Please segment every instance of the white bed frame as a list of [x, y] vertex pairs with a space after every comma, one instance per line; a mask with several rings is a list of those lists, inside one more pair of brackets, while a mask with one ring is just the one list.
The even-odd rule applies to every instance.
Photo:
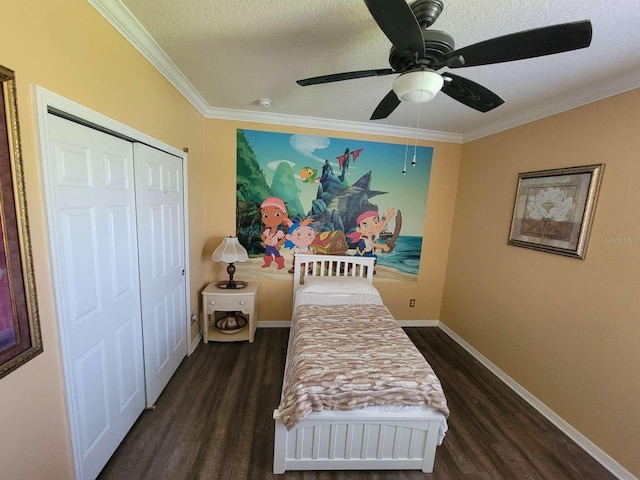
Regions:
[[[416, 410], [393, 412], [371, 410], [329, 411], [313, 412], [291, 430], [287, 430], [276, 408], [273, 415], [275, 421], [274, 474], [281, 474], [288, 470], [421, 470], [426, 473], [432, 473], [441, 426], [444, 416], [441, 412]], [[305, 276], [358, 276], [373, 280], [374, 257], [367, 257], [295, 254], [294, 297]]]
[[304, 254], [295, 254], [293, 291], [294, 299], [297, 291], [304, 282], [304, 276], [356, 276], [366, 278], [373, 283], [375, 257], [344, 256]]

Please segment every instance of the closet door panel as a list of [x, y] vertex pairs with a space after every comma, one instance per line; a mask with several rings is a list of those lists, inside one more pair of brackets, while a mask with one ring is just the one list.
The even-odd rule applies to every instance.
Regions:
[[186, 327], [189, 321], [186, 309], [186, 291], [184, 234], [185, 227], [184, 214], [184, 198], [182, 174], [182, 159], [142, 144], [134, 144], [137, 219], [138, 223], [140, 273], [147, 400], [147, 406], [152, 406], [187, 353]]
[[145, 407], [145, 399], [141, 317], [133, 172], [133, 145], [129, 142], [55, 116], [50, 115], [47, 123], [49, 130], [47, 147], [52, 164], [46, 164], [48, 214], [57, 307], [76, 464], [83, 478], [95, 478]]
[[60, 223], [60, 235], [63, 243], [64, 261], [63, 269], [65, 273], [66, 285], [64, 297], [66, 301], [64, 306], [68, 312], [67, 320], [75, 329], [79, 328], [83, 320], [94, 322], [99, 318], [100, 298], [101, 292], [99, 274], [99, 267], [96, 253], [99, 249], [97, 239], [95, 209], [91, 207], [85, 208], [62, 208], [59, 213]]
[[109, 243], [109, 258], [111, 269], [112, 291], [115, 300], [122, 296], [138, 291], [138, 274], [136, 245], [130, 237], [130, 233], [135, 226], [134, 210], [133, 206], [108, 208], [107, 212]]

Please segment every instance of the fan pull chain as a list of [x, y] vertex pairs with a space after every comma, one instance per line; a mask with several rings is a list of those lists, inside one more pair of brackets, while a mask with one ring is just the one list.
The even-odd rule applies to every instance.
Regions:
[[407, 171], [407, 162], [408, 144], [408, 136], [405, 150], [405, 155], [403, 168], [402, 173], [404, 175], [406, 175]]
[[[407, 170], [407, 162], [408, 152], [409, 140], [409, 136], [407, 136], [405, 149], [405, 153], [404, 164], [402, 172], [403, 176], [406, 176]], [[413, 104], [411, 104], [410, 109], [410, 116], [408, 128], [410, 128], [411, 120], [413, 116], [413, 108], [414, 108]]]
[[411, 166], [414, 167], [416, 166], [416, 158], [417, 144], [417, 140], [419, 129], [421, 110], [419, 106], [418, 108], [418, 120], [417, 118], [415, 137], [414, 143], [413, 158], [411, 162]]

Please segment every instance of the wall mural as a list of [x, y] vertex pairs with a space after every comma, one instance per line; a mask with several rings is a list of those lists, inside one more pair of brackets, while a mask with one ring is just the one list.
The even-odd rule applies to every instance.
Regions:
[[418, 281], [422, 238], [433, 151], [432, 147], [414, 147], [413, 142], [398, 144], [237, 129], [237, 236], [250, 254], [250, 261], [238, 266], [243, 275], [277, 278], [292, 273], [294, 252], [377, 256], [376, 278], [403, 281]]

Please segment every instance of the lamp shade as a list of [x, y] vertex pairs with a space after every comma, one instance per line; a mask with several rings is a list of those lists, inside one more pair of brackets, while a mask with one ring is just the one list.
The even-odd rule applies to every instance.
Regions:
[[216, 248], [211, 257], [214, 262], [224, 262], [226, 263], [243, 262], [248, 260], [248, 253], [240, 243], [237, 237], [230, 237], [224, 237], [221, 244]]
[[441, 89], [444, 83], [443, 77], [434, 71], [429, 69], [424, 70], [408, 72], [401, 75], [394, 80], [392, 87], [393, 90], [401, 101], [411, 103], [424, 103], [432, 100]]

